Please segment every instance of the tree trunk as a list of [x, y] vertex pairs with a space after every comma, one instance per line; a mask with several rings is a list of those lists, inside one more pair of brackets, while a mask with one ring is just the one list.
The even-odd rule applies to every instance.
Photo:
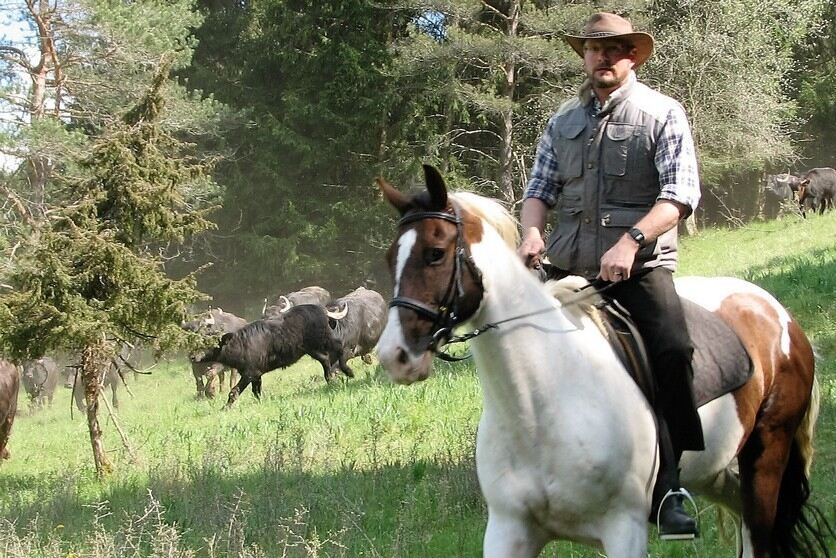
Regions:
[[98, 418], [99, 403], [98, 398], [105, 372], [110, 364], [110, 354], [106, 342], [102, 341], [89, 344], [83, 349], [81, 357], [81, 374], [87, 409], [87, 420], [96, 471], [98, 478], [106, 476], [113, 470], [104, 448], [102, 441], [102, 433]]
[[[500, 126], [500, 133], [501, 143], [499, 157], [499, 173], [498, 180], [501, 192], [508, 203], [513, 204], [516, 200], [516, 194], [514, 190], [513, 173], [513, 125], [514, 109], [512, 104], [502, 115]], [[514, 101], [516, 85], [516, 63], [512, 57], [504, 65], [505, 78], [502, 95], [510, 101]], [[515, 0], [509, 7], [507, 18], [507, 36], [512, 39], [516, 36], [521, 12], [520, 0]]]
[[[29, 100], [28, 112], [32, 123], [44, 118], [47, 113], [47, 90], [50, 85], [55, 88], [55, 94], [52, 100], [51, 112], [56, 119], [60, 114], [61, 93], [64, 77], [56, 48], [53, 21], [55, 10], [47, 0], [26, 0], [27, 8], [38, 31], [39, 58], [37, 64], [28, 68], [32, 85]], [[36, 211], [42, 216], [44, 209], [46, 183], [52, 171], [52, 165], [47, 157], [32, 154], [29, 159], [27, 168], [32, 196], [32, 201]]]

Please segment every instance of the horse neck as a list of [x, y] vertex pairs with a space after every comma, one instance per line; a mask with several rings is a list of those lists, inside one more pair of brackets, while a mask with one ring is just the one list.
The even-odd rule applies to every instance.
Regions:
[[[559, 307], [554, 310], [509, 321], [471, 341], [485, 401], [485, 410], [493, 409], [510, 416], [517, 416], [521, 427], [536, 421], [537, 399], [553, 394], [562, 382], [563, 371], [576, 371], [581, 364], [570, 362], [579, 352], [565, 350], [566, 343], [589, 342], [591, 331], [580, 331]], [[485, 235], [486, 239], [478, 246], [470, 247], [474, 260], [482, 272], [485, 291], [483, 306], [472, 322], [477, 327], [490, 323], [540, 311], [555, 306], [555, 301], [542, 285], [521, 262], [518, 256], [498, 238]]]

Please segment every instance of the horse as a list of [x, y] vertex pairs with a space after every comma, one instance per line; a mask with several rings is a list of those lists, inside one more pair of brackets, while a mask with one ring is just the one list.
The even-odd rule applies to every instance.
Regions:
[[[516, 221], [499, 202], [471, 193], [449, 193], [438, 170], [425, 165], [426, 191], [407, 196], [380, 177], [376, 181], [385, 199], [401, 214], [397, 235], [386, 256], [394, 286], [388, 322], [378, 344], [379, 360], [395, 383], [410, 384], [429, 378], [433, 358], [451, 337], [453, 328], [466, 323], [476, 329], [467, 335], [484, 397], [476, 444], [477, 477], [489, 512], [483, 543], [484, 557], [537, 557], [550, 540], [566, 539], [598, 546], [611, 558], [646, 557], [651, 496], [658, 467], [657, 434], [652, 408], [596, 326], [560, 300], [526, 268], [515, 252], [519, 237]], [[706, 441], [705, 452], [685, 452], [680, 462], [682, 485], [723, 505], [742, 518], [738, 557], [826, 556], [826, 519], [808, 501], [813, 431], [819, 407], [813, 348], [799, 325], [773, 297], [759, 287], [735, 278], [691, 278], [676, 281], [679, 294], [719, 314], [742, 340], [754, 368], [751, 378], [741, 387], [699, 408]]]

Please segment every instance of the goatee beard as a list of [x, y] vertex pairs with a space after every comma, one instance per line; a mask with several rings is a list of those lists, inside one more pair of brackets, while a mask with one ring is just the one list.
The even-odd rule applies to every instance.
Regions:
[[593, 78], [593, 84], [596, 89], [606, 89], [614, 87], [620, 85], [623, 81], [614, 76], [615, 77], [609, 78]]

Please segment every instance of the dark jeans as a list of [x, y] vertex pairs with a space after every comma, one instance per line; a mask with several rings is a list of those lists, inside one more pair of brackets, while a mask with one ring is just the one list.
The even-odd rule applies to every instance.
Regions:
[[606, 290], [605, 295], [618, 301], [630, 314], [644, 339], [657, 387], [656, 400], [656, 413], [665, 420], [669, 429], [676, 461], [683, 450], [704, 450], [704, 443], [701, 423], [697, 411], [692, 387], [693, 373], [691, 362], [693, 347], [686, 325], [681, 303], [674, 287], [672, 272], [664, 268], [654, 268], [628, 280], [615, 284]]

